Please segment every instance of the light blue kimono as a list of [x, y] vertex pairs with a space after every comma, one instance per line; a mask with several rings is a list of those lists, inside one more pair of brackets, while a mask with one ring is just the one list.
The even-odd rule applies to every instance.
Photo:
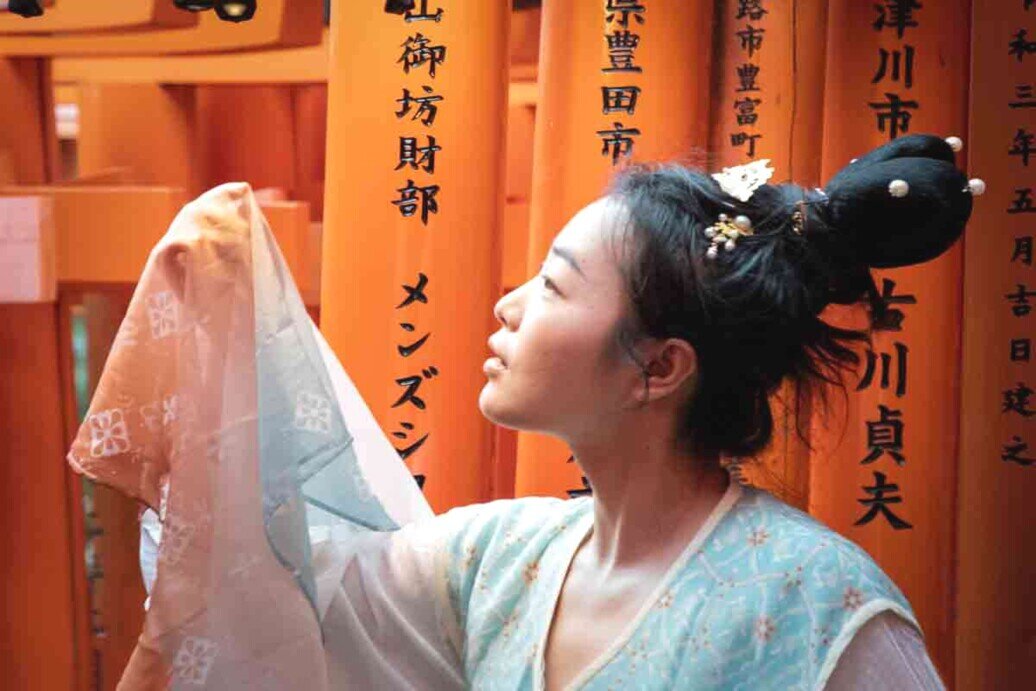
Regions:
[[[822, 689], [854, 633], [873, 616], [889, 609], [917, 625], [908, 604], [894, 584], [861, 549], [763, 491], [732, 484], [719, 505], [621, 638], [570, 686], [587, 689]], [[456, 527], [444, 540], [448, 603], [457, 619], [464, 676], [473, 689], [542, 689], [544, 641], [565, 572], [577, 547], [592, 527], [592, 499], [569, 500], [530, 498], [456, 509], [444, 523]]]

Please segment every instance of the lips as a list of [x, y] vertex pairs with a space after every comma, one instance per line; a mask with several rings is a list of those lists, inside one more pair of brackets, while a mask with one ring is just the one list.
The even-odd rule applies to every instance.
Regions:
[[490, 337], [488, 341], [488, 345], [489, 349], [496, 358], [499, 359], [501, 365], [505, 367], [507, 366], [507, 359], [502, 355], [501, 350], [498, 346], [494, 345], [494, 337]]

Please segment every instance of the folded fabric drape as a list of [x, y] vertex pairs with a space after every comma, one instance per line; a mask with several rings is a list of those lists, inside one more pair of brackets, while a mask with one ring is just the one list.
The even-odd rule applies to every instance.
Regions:
[[73, 469], [158, 509], [163, 527], [155, 582], [145, 627], [121, 683], [123, 688], [328, 688], [309, 535], [323, 525], [385, 532], [432, 513], [414, 482], [311, 321], [249, 185], [232, 182], [209, 191], [183, 208], [149, 257], [68, 458]]

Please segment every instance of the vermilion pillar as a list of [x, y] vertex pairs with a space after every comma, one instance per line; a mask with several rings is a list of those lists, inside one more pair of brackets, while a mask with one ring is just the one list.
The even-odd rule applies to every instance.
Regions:
[[[913, 606], [924, 629], [931, 654], [945, 677], [953, 674], [953, 589], [958, 437], [961, 292], [961, 253], [959, 244], [939, 259], [916, 267], [876, 273], [878, 286], [896, 315], [875, 332], [873, 349], [864, 353], [859, 379], [850, 379], [847, 409], [841, 410], [842, 395], [830, 395], [834, 415], [816, 419], [810, 500], [811, 512], [865, 548], [897, 582]], [[961, 0], [933, 3], [862, 3], [851, 0], [836, 0], [829, 5], [824, 130], [823, 179], [827, 179], [860, 154], [899, 135], [916, 132], [964, 136], [967, 110], [969, 1]], [[827, 316], [841, 320], [860, 317], [832, 310]]]
[[54, 181], [58, 176], [57, 138], [55, 131], [49, 60], [32, 58], [0, 58], [0, 92], [3, 96], [3, 125], [0, 129], [0, 184], [38, 184]]
[[508, 3], [477, 0], [426, 0], [406, 17], [383, 12], [384, 2], [356, 3], [332, 13], [321, 311], [321, 327], [377, 419], [415, 474], [424, 476], [425, 492], [436, 511], [489, 498], [491, 481], [491, 429], [478, 408], [478, 395], [485, 382], [482, 372], [499, 280], [493, 262], [503, 206], [503, 140], [506, 118]]
[[[556, 234], [579, 209], [604, 194], [606, 184], [618, 165], [627, 160], [685, 159], [702, 152], [707, 144], [712, 3], [701, 0], [653, 0], [637, 4], [645, 10], [608, 12], [601, 0], [571, 0], [543, 3], [538, 102], [534, 148], [529, 258], [529, 275], [536, 273]], [[519, 438], [516, 490], [518, 495], [545, 494], [565, 496], [567, 491], [583, 487], [577, 465], [567, 462], [571, 453], [557, 439], [524, 433]]]
[[189, 192], [197, 191], [197, 172], [194, 160], [195, 132], [195, 88], [190, 86], [164, 86], [157, 84], [102, 84], [84, 83], [79, 88], [80, 126], [77, 142], [78, 174], [83, 177], [94, 176], [114, 168], [128, 168], [128, 179], [135, 183], [178, 186]]
[[[713, 168], [742, 164], [755, 159], [769, 159], [776, 170], [772, 182], [791, 181], [807, 187], [818, 185], [820, 180], [826, 35], [816, 27], [826, 25], [827, 0], [808, 0], [792, 3], [748, 3], [726, 0], [717, 6], [717, 63], [714, 68], [716, 89], [711, 106], [711, 151], [717, 156]], [[800, 401], [795, 386], [787, 383], [771, 401], [775, 424], [772, 444], [755, 459], [746, 459], [743, 465], [745, 476], [755, 485], [767, 488], [800, 508], [807, 507], [809, 487], [809, 435], [811, 408], [808, 401]]]
[[1036, 235], [1036, 157], [1032, 153], [1032, 133], [1036, 131], [1036, 98], [1032, 90], [1036, 67], [1036, 8], [1022, 0], [973, 3], [969, 160], [971, 171], [986, 181], [989, 191], [976, 202], [971, 228], [964, 241], [964, 300], [957, 519], [958, 531], [956, 622], [957, 689], [1022, 689], [1036, 651], [1033, 623], [1036, 616], [1032, 585], [1036, 564], [1032, 533], [1036, 487], [1036, 403], [1028, 390], [1036, 389], [1036, 369], [1032, 345], [1036, 332], [1036, 270], [1032, 246]]

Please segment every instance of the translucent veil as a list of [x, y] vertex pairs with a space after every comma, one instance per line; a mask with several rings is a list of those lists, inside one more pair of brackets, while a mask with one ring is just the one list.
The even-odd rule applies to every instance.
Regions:
[[414, 482], [311, 321], [249, 186], [241, 182], [216, 187], [183, 208], [150, 256], [113, 345], [88, 412], [68, 455], [73, 469], [158, 509], [163, 525], [156, 580], [144, 629], [121, 682], [121, 688], [316, 689], [328, 688], [309, 535], [321, 525], [384, 531], [432, 514]]

